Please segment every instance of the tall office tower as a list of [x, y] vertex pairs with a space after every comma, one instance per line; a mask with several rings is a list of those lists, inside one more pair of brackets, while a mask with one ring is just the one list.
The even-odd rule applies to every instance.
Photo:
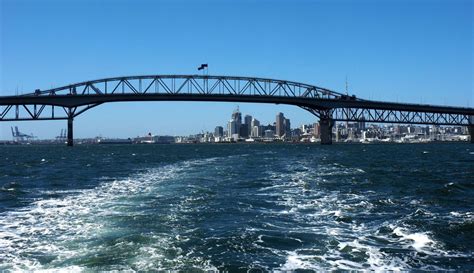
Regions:
[[241, 124], [239, 132], [239, 135], [240, 137], [245, 139], [249, 137], [249, 133], [247, 124]]
[[285, 128], [284, 121], [285, 119], [283, 113], [282, 114], [281, 112], [276, 115], [276, 130], [275, 134], [279, 137], [283, 136], [285, 133]]
[[286, 138], [290, 138], [291, 136], [291, 128], [290, 119], [285, 118], [284, 121], [285, 134]]
[[[232, 120], [234, 123], [232, 130], [233, 133], [229, 136], [232, 137], [233, 134], [238, 134], [239, 137], [240, 135], [240, 130], [242, 122], [241, 112], [239, 111], [239, 107], [237, 107], [232, 114], [231, 122]], [[230, 129], [229, 131], [231, 131]]]
[[228, 123], [227, 130], [229, 139], [230, 138], [232, 138], [234, 134], [238, 134], [238, 130], [237, 129], [235, 120], [230, 120]]
[[216, 126], [215, 128], [214, 137], [222, 137], [223, 135], [223, 127], [221, 126]]
[[257, 119], [253, 118], [252, 117], [251, 126], [252, 130], [251, 131], [251, 137], [260, 137], [260, 123]]
[[314, 123], [313, 128], [313, 135], [317, 138], [321, 137], [320, 136], [320, 124], [318, 123]]
[[247, 128], [247, 135], [250, 136], [251, 130], [252, 129], [251, 122], [253, 118], [249, 115], [245, 115], [244, 119], [244, 123]]

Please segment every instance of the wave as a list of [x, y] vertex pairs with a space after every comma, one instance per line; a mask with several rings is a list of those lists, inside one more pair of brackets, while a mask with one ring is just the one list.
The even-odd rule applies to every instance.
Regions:
[[[160, 198], [160, 185], [178, 180], [180, 176], [185, 175], [189, 170], [216, 160], [218, 158], [208, 158], [200, 160], [192, 160], [147, 170], [127, 178], [104, 183], [93, 189], [62, 191], [64, 197], [38, 200], [27, 207], [0, 214], [0, 269], [15, 270], [52, 270], [81, 271], [85, 265], [100, 268], [101, 263], [93, 256], [102, 255], [108, 251], [112, 252], [122, 244], [130, 244], [136, 253], [129, 261], [128, 265], [115, 269], [124, 270], [145, 270], [151, 268], [159, 268], [162, 263], [163, 269], [172, 268], [178, 268], [184, 259], [179, 253], [174, 257], [168, 256], [164, 259], [166, 252], [173, 248], [173, 243], [181, 238], [166, 233], [161, 235], [152, 234], [144, 235], [144, 243], [133, 246], [135, 239], [128, 241], [126, 237], [130, 232], [114, 224], [114, 220], [128, 218], [137, 218], [143, 213], [139, 211], [140, 204], [137, 200], [146, 201], [147, 198]], [[206, 261], [188, 259], [187, 263], [199, 265], [200, 267], [212, 269]], [[112, 245], [105, 245], [98, 243], [109, 237], [117, 238]]]
[[[234, 270], [254, 269], [284, 271], [295, 270], [409, 270], [413, 269], [442, 270], [450, 268], [435, 265], [442, 259], [461, 258], [461, 262], [470, 259], [466, 253], [447, 250], [434, 232], [414, 223], [418, 218], [429, 219], [440, 217], [456, 223], [472, 222], [472, 212], [453, 211], [444, 215], [432, 211], [422, 198], [398, 198], [386, 192], [378, 192], [376, 187], [356, 187], [368, 179], [366, 170], [342, 165], [298, 158], [273, 158], [271, 163], [263, 161], [258, 165], [251, 154], [190, 160], [137, 172], [124, 179], [112, 179], [104, 176], [100, 185], [92, 189], [55, 192], [63, 197], [38, 200], [27, 207], [0, 214], [0, 270], [58, 270], [71, 271], [94, 270], [212, 270]], [[472, 230], [472, 225], [459, 225], [459, 230]]]

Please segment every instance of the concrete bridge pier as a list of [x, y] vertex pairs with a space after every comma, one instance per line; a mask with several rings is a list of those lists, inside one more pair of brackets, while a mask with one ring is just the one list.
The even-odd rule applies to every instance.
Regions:
[[67, 127], [67, 146], [73, 147], [73, 118], [71, 117], [68, 118]]
[[326, 118], [321, 118], [319, 122], [320, 128], [320, 134], [321, 144], [324, 145], [331, 145], [332, 143], [332, 128], [334, 124], [334, 122], [332, 119]]

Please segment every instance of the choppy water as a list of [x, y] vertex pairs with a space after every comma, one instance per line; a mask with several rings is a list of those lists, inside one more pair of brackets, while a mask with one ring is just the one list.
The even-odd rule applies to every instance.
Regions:
[[474, 146], [468, 144], [382, 145], [254, 145], [174, 145], [45, 147], [0, 147], [0, 270], [148, 270], [152, 269], [245, 271], [250, 269], [279, 270], [308, 269], [384, 269], [388, 270], [419, 269], [431, 270], [448, 269], [474, 270]]

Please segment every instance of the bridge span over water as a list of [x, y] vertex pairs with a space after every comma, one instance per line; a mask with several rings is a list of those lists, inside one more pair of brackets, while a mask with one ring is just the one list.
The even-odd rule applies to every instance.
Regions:
[[368, 100], [312, 85], [290, 81], [250, 77], [195, 75], [145, 75], [109, 78], [88, 81], [45, 90], [38, 89], [31, 93], [17, 96], [0, 96], [0, 121], [51, 120], [67, 120], [68, 126], [67, 145], [73, 146], [73, 119], [88, 110], [104, 103], [115, 102], [146, 101], [200, 101], [265, 103], [294, 105], [303, 108], [318, 117], [321, 128], [321, 144], [332, 144], [332, 127], [335, 121], [344, 121], [386, 123], [449, 125], [468, 126], [471, 137], [471, 143], [474, 143], [474, 108], [439, 106], [420, 104], [398, 103]]

